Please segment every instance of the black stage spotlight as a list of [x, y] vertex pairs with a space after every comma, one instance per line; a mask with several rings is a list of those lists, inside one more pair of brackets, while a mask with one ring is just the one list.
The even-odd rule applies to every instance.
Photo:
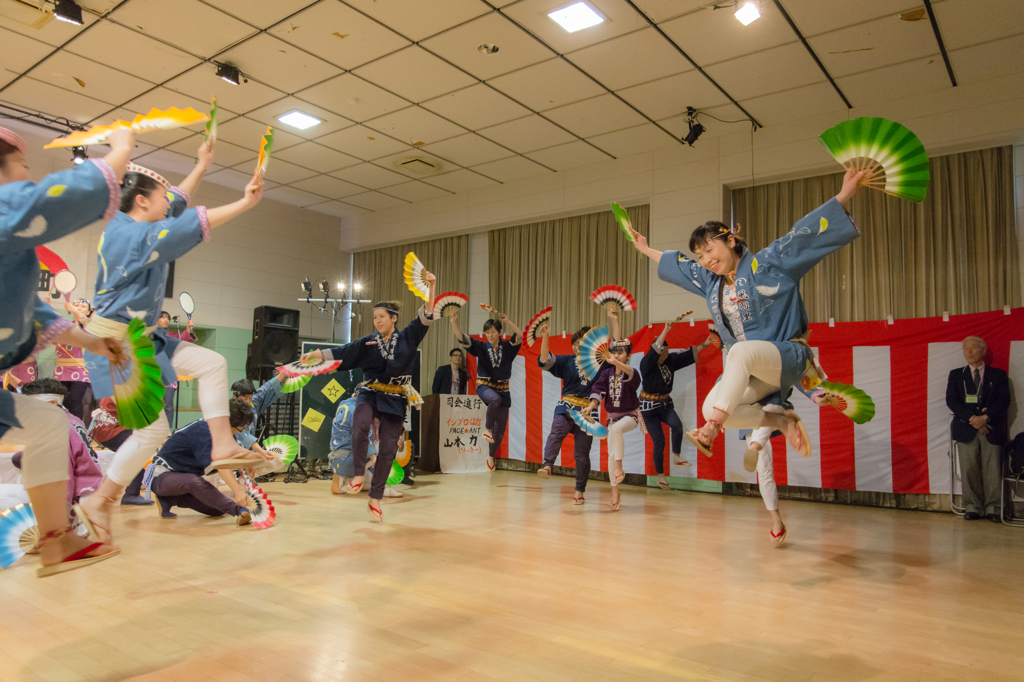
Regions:
[[83, 163], [88, 159], [88, 156], [85, 147], [80, 146], [72, 147], [73, 161], [77, 166]]
[[705, 132], [706, 128], [696, 120], [697, 112], [693, 107], [687, 107], [687, 111], [689, 130], [686, 136], [682, 140], [692, 147], [699, 137]]
[[71, 0], [54, 0], [54, 14], [57, 19], [77, 25], [83, 25], [84, 21], [81, 7]]
[[216, 75], [226, 81], [237, 86], [242, 80], [242, 74], [238, 68], [227, 64], [218, 64], [217, 66]]

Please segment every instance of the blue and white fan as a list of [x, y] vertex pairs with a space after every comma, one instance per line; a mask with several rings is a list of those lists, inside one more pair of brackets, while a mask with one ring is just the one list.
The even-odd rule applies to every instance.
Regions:
[[585, 335], [581, 342], [576, 355], [580, 368], [589, 380], [593, 381], [604, 363], [608, 350], [610, 339], [608, 326], [592, 329]]
[[600, 439], [606, 439], [608, 434], [608, 429], [596, 421], [592, 422], [587, 420], [581, 411], [575, 410], [569, 410], [569, 414], [573, 420], [585, 434]]
[[36, 518], [30, 505], [20, 504], [0, 514], [0, 568], [7, 568], [29, 551], [34, 548], [39, 538], [39, 533]]

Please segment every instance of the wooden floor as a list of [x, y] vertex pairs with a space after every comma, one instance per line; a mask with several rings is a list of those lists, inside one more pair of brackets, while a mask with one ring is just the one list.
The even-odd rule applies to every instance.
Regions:
[[626, 487], [621, 513], [608, 512], [608, 484], [592, 483], [584, 508], [571, 506], [572, 480], [501, 471], [493, 475], [422, 476], [403, 499], [385, 503], [386, 525], [367, 523], [366, 497], [332, 497], [325, 481], [265, 486], [279, 513], [272, 529], [235, 528], [231, 519], [208, 519], [184, 513], [175, 521], [162, 521], [151, 508], [122, 508], [114, 526], [123, 555], [100, 565], [47, 579], [37, 579], [31, 556], [0, 573], [0, 681], [136, 679], [185, 682], [287, 680], [494, 680], [554, 682], [624, 680], [1021, 680], [1024, 675], [1024, 531], [940, 514], [783, 502], [791, 539], [780, 549], [768, 543], [769, 520], [759, 500]]

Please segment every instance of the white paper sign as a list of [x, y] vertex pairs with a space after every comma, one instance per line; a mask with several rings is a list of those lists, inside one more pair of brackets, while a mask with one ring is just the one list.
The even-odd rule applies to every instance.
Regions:
[[487, 472], [486, 459], [488, 455], [489, 445], [483, 436], [486, 406], [481, 399], [473, 395], [449, 395], [442, 398], [439, 414], [439, 463], [443, 473], [466, 473]]

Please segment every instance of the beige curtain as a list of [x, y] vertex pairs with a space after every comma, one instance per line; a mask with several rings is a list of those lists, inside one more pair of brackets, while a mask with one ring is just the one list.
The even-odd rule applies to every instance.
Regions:
[[[648, 259], [640, 258], [619, 227], [609, 211], [495, 230], [489, 232], [489, 289], [492, 306], [506, 313], [515, 324], [523, 329], [537, 311], [553, 305], [552, 333], [573, 332], [584, 325], [603, 326], [607, 321], [604, 309], [590, 301], [589, 295], [602, 285], [618, 285], [627, 289], [638, 302], [638, 311], [623, 313], [620, 317], [623, 333], [630, 334], [648, 322]], [[633, 228], [645, 236], [649, 235], [649, 204], [627, 209]]]
[[[827, 257], [803, 278], [801, 289], [810, 322], [880, 320], [891, 314], [897, 319], [980, 312], [1021, 305], [1019, 258], [1014, 225], [1012, 147], [1000, 147], [933, 158], [931, 162], [931, 180], [925, 201], [920, 205], [873, 190], [860, 190], [849, 208], [863, 236], [849, 246]], [[754, 252], [785, 234], [798, 219], [840, 191], [842, 173], [732, 190], [733, 220], [741, 225], [741, 234]]]
[[[469, 276], [469, 236], [459, 236], [355, 253], [353, 257], [353, 272], [356, 279], [361, 279], [365, 286], [359, 297], [376, 301], [397, 300], [401, 302], [401, 313], [398, 324], [403, 328], [423, 304], [423, 300], [414, 296], [404, 282], [404, 261], [407, 253], [414, 252], [424, 265], [437, 279], [437, 295], [449, 291], [468, 292]], [[420, 391], [429, 394], [434, 373], [439, 365], [448, 363], [448, 353], [451, 345], [450, 332], [446, 319], [433, 323], [421, 346]], [[354, 339], [374, 332], [371, 304], [362, 304], [357, 311], [357, 318], [353, 320], [352, 334]]]

